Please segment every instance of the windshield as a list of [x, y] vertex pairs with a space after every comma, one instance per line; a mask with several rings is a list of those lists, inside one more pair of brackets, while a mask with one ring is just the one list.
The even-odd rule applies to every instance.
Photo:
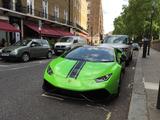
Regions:
[[31, 40], [22, 40], [24, 41], [19, 41], [12, 45], [15, 46], [27, 46], [28, 44]]
[[58, 42], [67, 42], [68, 43], [73, 42], [73, 38], [71, 37], [63, 37], [59, 39]]
[[113, 49], [100, 48], [92, 47], [79, 47], [81, 48], [74, 49], [71, 51], [67, 53], [62, 56], [63, 57], [67, 59], [78, 60], [86, 61], [97, 62], [113, 62], [114, 60], [114, 53]]
[[105, 36], [104, 43], [120, 43], [127, 44], [128, 40], [127, 42], [127, 37], [125, 36], [107, 36], [106, 38]]

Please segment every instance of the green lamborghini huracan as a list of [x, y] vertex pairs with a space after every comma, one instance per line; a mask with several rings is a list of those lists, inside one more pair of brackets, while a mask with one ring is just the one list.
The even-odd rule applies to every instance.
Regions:
[[45, 71], [44, 76], [44, 82], [42, 87], [44, 91], [48, 92], [52, 91], [53, 92], [62, 91], [58, 93], [63, 93], [63, 95], [73, 94], [77, 93], [84, 94], [90, 94], [90, 93], [98, 95], [109, 95], [107, 94], [114, 95], [119, 95], [120, 85], [121, 81], [121, 77], [123, 69], [123, 64], [125, 60], [125, 57], [119, 49], [116, 49], [108, 46], [104, 47], [86, 46], [82, 46], [84, 47], [80, 47], [73, 49], [59, 57], [50, 62]]

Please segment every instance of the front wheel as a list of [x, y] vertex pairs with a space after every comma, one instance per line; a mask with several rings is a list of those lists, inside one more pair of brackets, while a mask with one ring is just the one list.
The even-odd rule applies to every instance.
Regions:
[[29, 54], [25, 53], [24, 53], [21, 58], [23, 62], [28, 62], [30, 58]]

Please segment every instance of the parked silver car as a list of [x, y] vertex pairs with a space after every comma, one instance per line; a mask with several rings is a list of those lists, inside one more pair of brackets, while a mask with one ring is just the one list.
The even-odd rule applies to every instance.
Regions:
[[115, 48], [116, 48], [122, 49], [123, 53], [124, 51], [126, 55], [126, 64], [130, 64], [129, 63], [132, 59], [133, 50], [132, 47], [131, 41], [130, 41], [128, 36], [126, 35], [108, 35], [110, 36], [106, 36], [104, 39], [103, 44], [107, 44]]

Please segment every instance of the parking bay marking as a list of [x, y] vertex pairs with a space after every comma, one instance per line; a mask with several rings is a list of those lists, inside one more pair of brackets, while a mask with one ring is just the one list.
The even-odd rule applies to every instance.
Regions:
[[63, 101], [65, 99], [57, 97], [45, 94], [44, 92], [41, 96], [43, 97], [52, 98], [54, 99]]
[[158, 92], [159, 84], [157, 83], [149, 82], [145, 82], [145, 78], [143, 76], [142, 80], [143, 78], [143, 81], [145, 89], [153, 90], [157, 90]]

